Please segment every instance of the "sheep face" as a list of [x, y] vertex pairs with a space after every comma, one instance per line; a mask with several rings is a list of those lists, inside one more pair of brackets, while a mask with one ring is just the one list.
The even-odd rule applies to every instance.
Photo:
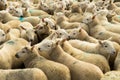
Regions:
[[30, 49], [29, 51], [28, 47], [26, 47], [22, 48], [19, 52], [17, 52], [15, 56], [17, 57], [15, 58], [24, 58], [28, 56], [30, 53]]
[[15, 7], [11, 5], [11, 7], [10, 5], [7, 9], [10, 14], [12, 14], [14, 12], [15, 8]]
[[23, 13], [22, 8], [17, 8], [13, 10], [13, 15], [18, 17], [22, 17], [23, 15]]
[[63, 29], [58, 29], [57, 31], [56, 29], [57, 37], [57, 38], [68, 39], [70, 38], [69, 34]]
[[30, 1], [28, 0], [21, 0], [22, 2], [22, 7], [27, 8], [31, 7], [30, 6]]
[[100, 45], [100, 49], [99, 47], [101, 54], [103, 52], [104, 53], [115, 54], [116, 52], [116, 51], [111, 41], [105, 40], [104, 41], [100, 41], [99, 43]]
[[55, 49], [55, 42], [52, 40], [43, 40], [38, 46], [38, 51], [41, 52], [46, 53], [50, 53], [51, 52], [54, 47]]
[[[79, 28], [79, 30], [77, 27], [75, 30], [74, 28], [71, 32], [70, 30], [69, 36], [70, 34], [70, 39], [75, 39], [79, 36], [81, 35], [82, 38], [82, 35], [81, 30], [83, 29]], [[81, 34], [80, 35], [80, 33], [81, 33]]]
[[35, 34], [33, 29], [29, 29], [27, 30], [26, 31], [26, 35], [28, 39], [28, 41], [32, 42], [33, 40], [34, 42]]
[[49, 7], [46, 3], [40, 2], [40, 5], [41, 9], [45, 10], [45, 11], [49, 10]]
[[2, 5], [6, 7], [7, 7], [7, 0], [0, 0], [0, 5]]
[[84, 18], [82, 22], [86, 24], [88, 24], [92, 22], [93, 21], [91, 17], [88, 17]]
[[36, 27], [36, 29], [39, 33], [40, 34], [44, 34], [49, 32], [50, 28], [50, 27], [43, 23], [39, 23]]
[[5, 41], [5, 36], [6, 38], [5, 33], [4, 31], [0, 29], [0, 44]]

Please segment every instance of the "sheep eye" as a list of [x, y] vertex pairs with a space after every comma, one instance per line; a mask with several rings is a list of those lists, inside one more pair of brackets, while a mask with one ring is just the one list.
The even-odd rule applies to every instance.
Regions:
[[15, 12], [18, 13], [18, 11]]
[[5, 36], [5, 34], [2, 34], [2, 36]]
[[76, 33], [73, 33], [74, 36]]
[[46, 46], [49, 47], [50, 47], [50, 45]]
[[25, 51], [22, 51], [22, 53], [25, 53]]
[[62, 33], [59, 34], [62, 35]]
[[38, 28], [41, 29], [43, 29], [43, 27]]
[[106, 44], [104, 47], [108, 47]]

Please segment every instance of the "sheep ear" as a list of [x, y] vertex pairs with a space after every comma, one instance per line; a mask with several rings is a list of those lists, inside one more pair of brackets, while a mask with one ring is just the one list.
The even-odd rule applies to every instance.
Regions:
[[100, 45], [103, 45], [103, 42], [99, 40], [100, 41], [98, 41]]
[[95, 19], [96, 15], [95, 15], [91, 18], [94, 19]]
[[25, 11], [29, 10], [27, 9], [29, 8], [25, 8]]
[[111, 41], [112, 39], [112, 37], [108, 38], [107, 40]]
[[48, 40], [49, 39], [53, 40], [57, 38], [57, 34], [58, 33], [54, 32], [52, 33], [48, 36]]
[[36, 46], [32, 46], [31, 49], [32, 52], [33, 50], [35, 47]]
[[10, 31], [10, 29], [8, 29], [7, 32], [8, 34]]
[[21, 24], [20, 28], [21, 26], [21, 29], [26, 30]]
[[79, 28], [79, 32], [81, 32], [82, 28]]

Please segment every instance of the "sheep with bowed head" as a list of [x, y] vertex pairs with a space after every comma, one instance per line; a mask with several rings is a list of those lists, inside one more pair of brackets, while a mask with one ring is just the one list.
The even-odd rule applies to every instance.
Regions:
[[[58, 45], [58, 40], [56, 43], [56, 39], [54, 42], [54, 39], [50, 40], [51, 39], [46, 39], [44, 40], [40, 43], [37, 45], [38, 49], [40, 53], [46, 53], [48, 57], [49, 56], [51, 59], [51, 60], [61, 63], [65, 65], [70, 69], [71, 75], [71, 80], [100, 80], [100, 79], [103, 75], [102, 71], [96, 66], [90, 63], [85, 62], [81, 61], [78, 60], [71, 56], [62, 49], [60, 45]], [[86, 77], [85, 75], [90, 75]]]
[[29, 80], [27, 79], [32, 80], [48, 80], [44, 72], [41, 70], [37, 68], [30, 68], [26, 69], [19, 69], [9, 70], [11, 69], [5, 70], [0, 70], [0, 80], [8, 80], [6, 79], [11, 80], [17, 80], [15, 79], [20, 80]]
[[28, 43], [28, 45], [25, 46], [27, 47], [24, 47], [20, 50], [18, 52], [17, 51], [15, 56], [19, 59], [23, 59], [22, 60], [26, 68], [38, 68], [42, 70], [45, 74], [47, 76], [48, 80], [71, 80], [70, 72], [68, 68], [64, 65], [50, 60], [48, 60], [45, 58], [36, 53], [34, 49], [34, 46], [31, 47]]

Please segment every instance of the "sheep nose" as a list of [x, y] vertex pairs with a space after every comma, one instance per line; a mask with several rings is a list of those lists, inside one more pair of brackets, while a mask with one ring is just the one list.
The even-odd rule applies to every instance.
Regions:
[[23, 17], [23, 15], [19, 16], [22, 17]]
[[113, 51], [112, 54], [115, 54], [116, 52], [117, 51]]
[[41, 48], [38, 48], [39, 51], [41, 51]]
[[70, 36], [68, 36], [68, 39], [70, 39]]
[[4, 5], [7, 6], [7, 4]]
[[113, 55], [114, 54], [117, 52], [113, 51]]
[[20, 57], [16, 54], [15, 57], [18, 58]]
[[32, 39], [28, 40], [31, 42], [34, 40]]

